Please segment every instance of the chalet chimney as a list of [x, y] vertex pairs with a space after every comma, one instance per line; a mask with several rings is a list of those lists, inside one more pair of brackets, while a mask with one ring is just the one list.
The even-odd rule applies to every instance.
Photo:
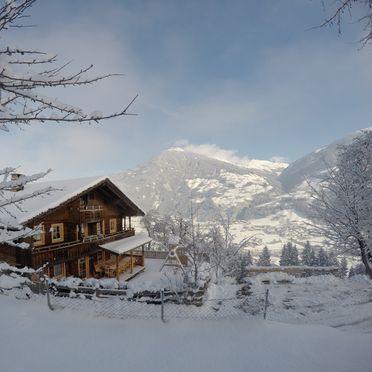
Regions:
[[[25, 175], [18, 173], [12, 173], [11, 176], [11, 181], [15, 181], [19, 180], [23, 177], [25, 177]], [[16, 185], [12, 187], [11, 186], [11, 191], [15, 192], [20, 191], [24, 189], [24, 185]]]

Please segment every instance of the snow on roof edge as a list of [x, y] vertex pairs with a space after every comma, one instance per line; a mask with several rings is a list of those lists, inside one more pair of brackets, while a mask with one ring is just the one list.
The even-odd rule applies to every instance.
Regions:
[[104, 244], [101, 244], [100, 247], [104, 249], [117, 254], [120, 255], [124, 253], [137, 248], [152, 241], [152, 239], [145, 233], [139, 233], [139, 234], [129, 237], [125, 238], [115, 241]]
[[[109, 177], [105, 176], [101, 176], [86, 184], [84, 184], [77, 188], [72, 190], [68, 194], [61, 196], [61, 198], [56, 199], [38, 209], [34, 210], [27, 215], [23, 216], [20, 222], [22, 224], [24, 224], [33, 218], [37, 217], [39, 215], [57, 207], [63, 203], [75, 197], [83, 192], [88, 189], [94, 186], [107, 179], [114, 183]], [[55, 193], [63, 190], [56, 190]]]

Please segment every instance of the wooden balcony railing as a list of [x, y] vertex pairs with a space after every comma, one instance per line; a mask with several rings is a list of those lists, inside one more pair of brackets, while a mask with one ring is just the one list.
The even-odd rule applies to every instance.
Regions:
[[101, 206], [98, 206], [93, 205], [89, 206], [85, 206], [80, 208], [80, 219], [81, 223], [92, 223], [100, 221], [102, 218], [102, 214], [103, 210]]
[[40, 247], [32, 249], [32, 266], [37, 267], [42, 266], [45, 262], [56, 263], [78, 259], [79, 258], [97, 253], [100, 244], [104, 244], [113, 241], [122, 239], [128, 237], [133, 236], [135, 233], [134, 229], [129, 229], [131, 230], [121, 231], [104, 237], [102, 236], [94, 236], [88, 241], [76, 241], [64, 243], [57, 245], [52, 245], [44, 247]]

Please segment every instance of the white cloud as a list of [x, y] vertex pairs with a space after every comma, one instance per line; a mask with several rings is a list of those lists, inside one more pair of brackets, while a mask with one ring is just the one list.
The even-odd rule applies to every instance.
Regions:
[[192, 152], [206, 156], [212, 158], [230, 163], [235, 164], [240, 164], [244, 163], [249, 162], [249, 159], [242, 157], [238, 157], [235, 150], [226, 150], [221, 148], [214, 144], [202, 144], [198, 145], [188, 144], [182, 148], [184, 148], [184, 150]]
[[[351, 51], [343, 45], [310, 44], [303, 41], [267, 47], [266, 52], [260, 51], [255, 69], [242, 69], [239, 76], [214, 69], [214, 63], [210, 64], [209, 74], [194, 69], [200, 58], [185, 34], [181, 35], [163, 32], [161, 40], [154, 40], [162, 50], [153, 50], [148, 32], [165, 19], [160, 7], [149, 2], [134, 13], [116, 1], [109, 4], [94, 3], [98, 10], [90, 9], [84, 17], [60, 18], [59, 23], [45, 29], [41, 23], [37, 30], [19, 30], [18, 45], [36, 46], [74, 60], [73, 65], [77, 68], [94, 62], [97, 73], [114, 72], [125, 73], [123, 77], [109, 79], [96, 85], [74, 90], [61, 90], [57, 95], [59, 99], [83, 108], [88, 112], [96, 110], [111, 112], [123, 107], [137, 93], [141, 94], [132, 109], [140, 115], [136, 117], [118, 119], [89, 127], [48, 125], [25, 128], [24, 133], [0, 134], [0, 154], [4, 163], [21, 164], [36, 171], [51, 167], [55, 169], [55, 177], [71, 177], [83, 174], [106, 172], [108, 168], [119, 171], [138, 164], [158, 153], [172, 143], [227, 162], [252, 166], [253, 162], [236, 151], [223, 149], [213, 144], [227, 142], [240, 153], [248, 153], [255, 157], [270, 158], [275, 161], [285, 161], [278, 153], [292, 159], [325, 144], [348, 132], [367, 125], [362, 119], [367, 110], [361, 113], [360, 107], [368, 107], [368, 103], [360, 105], [355, 101], [368, 101], [371, 79], [370, 55], [364, 52]], [[136, 26], [146, 30], [139, 38], [143, 44], [134, 45], [136, 37], [125, 36]], [[202, 145], [190, 145], [184, 138], [188, 138], [195, 143], [210, 143]], [[177, 12], [179, 7], [173, 6], [172, 11]], [[110, 13], [100, 17], [103, 10]], [[151, 53], [156, 53], [153, 61]]]
[[[246, 157], [241, 157], [237, 155], [237, 151], [233, 150], [229, 150], [223, 149], [214, 144], [201, 144], [197, 145], [191, 144], [187, 144], [182, 146], [184, 150], [199, 154], [222, 161], [230, 163], [238, 166], [247, 168], [264, 169], [270, 170], [275, 169], [279, 169], [283, 168], [287, 165], [285, 161], [279, 161], [279, 156], [274, 160], [269, 161], [267, 160], [260, 160], [250, 159]], [[180, 144], [178, 141], [178, 147]], [[280, 159], [284, 159], [280, 157]]]

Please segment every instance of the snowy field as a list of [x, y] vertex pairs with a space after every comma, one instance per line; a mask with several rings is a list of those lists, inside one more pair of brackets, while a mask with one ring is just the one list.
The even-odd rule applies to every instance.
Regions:
[[5, 372], [32, 371], [52, 371], [56, 372], [85, 371], [154, 371], [171, 372], [210, 371], [218, 372], [227, 371], [299, 371], [306, 372], [323, 371], [332, 372], [369, 371], [372, 361], [371, 347], [372, 335], [343, 331], [319, 325], [292, 325], [263, 320], [256, 317], [237, 320], [199, 321], [186, 320], [169, 322], [164, 324], [159, 320], [126, 320], [94, 318], [82, 314], [65, 311], [50, 312], [47, 307], [30, 301], [26, 302], [2, 295], [0, 299], [1, 316], [0, 321], [2, 344], [0, 350], [0, 370]]
[[[297, 324], [319, 324], [356, 332], [372, 333], [372, 282], [365, 276], [356, 276], [352, 278], [341, 279], [332, 275], [323, 275], [306, 278], [296, 278], [283, 273], [270, 273], [251, 278], [253, 293], [262, 293], [267, 287], [269, 291], [268, 319], [272, 320]], [[269, 281], [269, 284], [264, 284], [263, 281]]]
[[[10, 291], [0, 295], [0, 324], [2, 344], [0, 350], [0, 371], [69, 371], [163, 371], [189, 372], [194, 371], [266, 371], [305, 372], [321, 371], [330, 372], [369, 371], [372, 361], [370, 346], [372, 342], [372, 283], [365, 277], [356, 277], [352, 279], [341, 279], [331, 276], [295, 278], [282, 273], [270, 273], [251, 278], [251, 288], [254, 294], [263, 293], [269, 287], [269, 304], [267, 321], [262, 320], [262, 312], [254, 316], [247, 315], [236, 318], [223, 318], [198, 320], [169, 317], [165, 324], [161, 322], [158, 307], [156, 319], [112, 319], [94, 316], [88, 311], [73, 311], [69, 309], [50, 311], [46, 305], [45, 297], [35, 301], [16, 300]], [[230, 280], [223, 284], [210, 286], [206, 298], [225, 298], [233, 296], [239, 287]], [[18, 277], [12, 278], [2, 275], [1, 284], [17, 284]], [[154, 284], [156, 277], [149, 271], [145, 281]], [[138, 304], [145, 308], [150, 312], [152, 307], [145, 304]], [[170, 307], [178, 305], [166, 305], [166, 315]]]

